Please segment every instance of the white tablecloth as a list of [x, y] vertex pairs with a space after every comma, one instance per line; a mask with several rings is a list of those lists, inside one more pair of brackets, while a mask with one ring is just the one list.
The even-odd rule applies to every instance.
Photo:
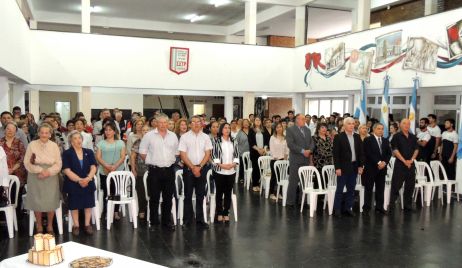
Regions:
[[[138, 268], [145, 267], [165, 267], [122, 255], [107, 251], [96, 248], [73, 242], [68, 242], [61, 244], [63, 247], [64, 257], [64, 261], [61, 263], [52, 267], [56, 268], [61, 267], [69, 268], [69, 263], [76, 259], [83, 257], [90, 256], [94, 256], [109, 257], [113, 259], [113, 264], [109, 267], [134, 267]], [[25, 261], [28, 259], [27, 253], [18, 256], [3, 260], [0, 264], [0, 268], [33, 267], [37, 268], [42, 266], [33, 265]]]

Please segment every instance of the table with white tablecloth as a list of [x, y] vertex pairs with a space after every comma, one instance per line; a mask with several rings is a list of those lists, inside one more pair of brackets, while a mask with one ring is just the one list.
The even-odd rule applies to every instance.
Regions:
[[[112, 258], [113, 261], [111, 267], [134, 267], [138, 268], [145, 267], [152, 267], [159, 268], [164, 266], [159, 265], [147, 262], [137, 259], [118, 254], [108, 251], [88, 246], [74, 242], [67, 242], [62, 244], [64, 255], [64, 260], [62, 263], [52, 266], [53, 267], [60, 268], [69, 267], [69, 263], [79, 258], [83, 257], [98, 256]], [[34, 265], [27, 262], [28, 255], [27, 253], [4, 260], [0, 263], [0, 268], [33, 267], [42, 267], [40, 266]]]

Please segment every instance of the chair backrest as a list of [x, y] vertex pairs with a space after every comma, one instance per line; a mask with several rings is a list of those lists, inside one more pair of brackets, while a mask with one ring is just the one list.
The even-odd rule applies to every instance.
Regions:
[[[9, 186], [8, 191], [8, 197], [10, 204], [11, 205], [16, 208], [18, 203], [18, 197], [20, 186], [20, 182], [18, 177], [14, 175], [8, 175], [9, 182], [8, 183]], [[14, 184], [15, 186], [15, 191], [14, 200], [12, 200], [13, 186]]]
[[134, 176], [132, 172], [128, 171], [114, 171], [109, 173], [106, 183], [107, 183], [107, 188], [109, 192], [110, 189], [111, 181], [114, 181], [115, 189], [115, 195], [119, 195], [122, 197], [133, 197], [134, 190], [136, 185], [136, 181]]
[[[434, 182], [434, 180], [431, 168], [430, 167], [426, 162], [422, 161], [415, 161], [416, 169], [416, 180], [425, 182], [428, 181], [432, 183]], [[427, 170], [428, 178], [425, 173]]]
[[96, 173], [93, 178], [94, 183], [95, 185], [96, 191], [94, 192], [95, 200], [96, 201], [98, 201], [99, 189], [99, 187], [98, 189], [100, 183], [99, 179], [99, 175], [98, 177]]
[[128, 153], [125, 157], [124, 162], [124, 171], [130, 171], [129, 164], [129, 155]]
[[[184, 189], [183, 174], [183, 170], [177, 170], [175, 174], [175, 181], [176, 191], [178, 196], [183, 196], [184, 194]], [[181, 189], [180, 187], [181, 185]]]
[[323, 186], [321, 182], [321, 177], [318, 170], [315, 167], [311, 166], [303, 166], [305, 167], [300, 167], [298, 171], [299, 178], [302, 189], [314, 189], [314, 179], [317, 179], [318, 185], [318, 189], [323, 189]]
[[244, 169], [244, 171], [248, 171], [250, 167], [251, 168], [252, 167], [250, 159], [250, 152], [245, 152], [242, 154]]
[[[444, 167], [440, 161], [438, 160], [434, 160], [430, 162], [431, 169], [432, 169], [435, 181], [447, 181], [448, 179], [447, 174]], [[441, 178], [440, 173], [440, 171], [443, 176]]]
[[150, 200], [150, 198], [147, 185], [147, 180], [149, 173], [149, 171], [146, 171], [143, 176], [143, 183], [145, 192], [145, 196], [146, 200]]
[[324, 185], [327, 185], [327, 187], [336, 187], [337, 183], [337, 178], [334, 165], [325, 165], [322, 169], [322, 175], [323, 177]]
[[[211, 184], [215, 182], [211, 181], [212, 171], [212, 169], [209, 169], [206, 175], [207, 187], [207, 196], [209, 196], [213, 193], [212, 192]], [[214, 187], [213, 187], [214, 189], [216, 188]]]
[[396, 159], [395, 157], [391, 157], [389, 162], [387, 166], [387, 174], [386, 179], [391, 180], [391, 179], [393, 175], [394, 166]]
[[258, 159], [258, 163], [260, 174], [261, 177], [268, 173], [271, 169], [270, 168], [271, 157], [269, 156], [260, 156]]
[[280, 182], [285, 180], [286, 182], [288, 179], [288, 175], [289, 161], [287, 160], [276, 160], [275, 163], [274, 168], [277, 182], [280, 183]]

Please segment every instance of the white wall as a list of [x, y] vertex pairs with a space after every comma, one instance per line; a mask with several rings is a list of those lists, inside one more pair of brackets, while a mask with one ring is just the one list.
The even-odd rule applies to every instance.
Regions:
[[23, 80], [30, 81], [30, 32], [23, 16], [16, 2], [9, 0], [1, 0], [0, 5], [0, 70], [3, 69], [13, 74]]
[[133, 113], [136, 111], [143, 112], [143, 94], [129, 94], [117, 93], [113, 94], [99, 93], [92, 92], [91, 94], [92, 102], [92, 106], [91, 104], [92, 109], [101, 109], [106, 108], [113, 109], [111, 108], [127, 109], [131, 109]]
[[[34, 44], [31, 48], [32, 60], [31, 68], [32, 72], [31, 84], [87, 86], [145, 88], [153, 88], [169, 90], [187, 89], [192, 90], [250, 91], [284, 91], [293, 87], [292, 68], [294, 49], [243, 45], [207, 43], [111, 36], [38, 31], [30, 31]], [[169, 55], [171, 46], [185, 47], [190, 48], [190, 65], [189, 72], [179, 75], [169, 71]]]
[[[403, 46], [405, 48], [408, 37], [425, 37], [439, 44], [446, 46], [447, 42], [446, 35], [446, 27], [456, 22], [462, 18], [462, 9], [455, 10], [418, 19], [358, 33], [301, 47], [296, 48], [296, 56], [294, 62], [294, 68], [295, 72], [294, 77], [294, 90], [301, 92], [330, 91], [355, 90], [359, 90], [361, 84], [359, 80], [345, 77], [346, 70], [341, 71], [332, 77], [327, 79], [316, 72], [313, 68], [309, 76], [309, 86], [307, 87], [304, 82], [304, 77], [306, 73], [305, 66], [305, 54], [315, 52], [323, 54], [321, 62], [325, 62], [323, 61], [326, 48], [332, 47], [341, 42], [345, 42], [346, 46], [346, 56], [349, 56], [353, 49], [358, 49], [366, 44], [375, 43], [375, 37], [398, 30], [403, 30], [402, 34]], [[461, 66], [457, 66], [449, 69], [437, 69], [435, 74], [430, 74], [418, 73], [421, 80], [421, 87], [449, 86], [462, 85]], [[390, 88], [409, 88], [413, 86], [412, 78], [416, 75], [415, 71], [402, 69], [402, 63], [398, 63], [388, 70], [388, 74], [391, 78], [390, 83]], [[367, 88], [375, 89], [379, 89], [383, 88], [383, 80], [385, 72], [376, 74], [372, 72], [370, 83]], [[447, 58], [447, 50], [440, 48], [439, 55]]]

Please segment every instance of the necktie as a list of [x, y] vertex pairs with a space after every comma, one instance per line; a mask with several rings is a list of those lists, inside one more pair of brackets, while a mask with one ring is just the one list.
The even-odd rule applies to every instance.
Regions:
[[378, 139], [380, 153], [382, 154], [382, 141], [380, 136]]
[[305, 137], [305, 134], [302, 127], [299, 127], [300, 130], [303, 136]]

